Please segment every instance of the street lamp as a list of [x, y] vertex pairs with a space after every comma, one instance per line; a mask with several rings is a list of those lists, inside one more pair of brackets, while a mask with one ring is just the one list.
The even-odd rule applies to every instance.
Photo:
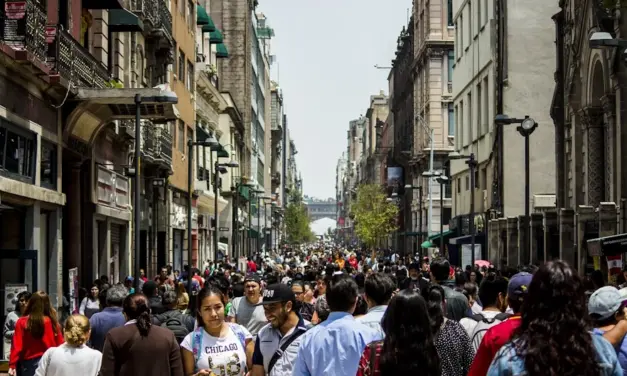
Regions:
[[475, 232], [474, 223], [475, 209], [474, 205], [475, 197], [475, 171], [478, 164], [473, 153], [469, 155], [463, 155], [456, 151], [449, 153], [448, 158], [452, 160], [466, 159], [465, 163], [469, 166], [470, 174], [471, 197], [469, 219], [469, 230], [471, 234], [471, 261], [472, 267], [474, 267], [475, 261]]
[[202, 141], [196, 141], [188, 140], [188, 153], [187, 157], [188, 161], [188, 175], [187, 173], [188, 180], [188, 184], [187, 188], [188, 192], [187, 205], [187, 221], [188, 261], [188, 267], [187, 286], [188, 292], [191, 297], [192, 291], [192, 262], [193, 254], [192, 249], [193, 245], [192, 238], [192, 208], [193, 186], [192, 182], [193, 174], [193, 166], [194, 146], [208, 147], [213, 150], [219, 145], [219, 143], [212, 134], [209, 137]]
[[444, 254], [444, 241], [443, 237], [444, 215], [443, 217], [444, 209], [444, 185], [448, 184], [449, 180], [448, 177], [443, 174], [437, 177], [436, 176], [436, 180], [440, 185], [440, 255], [443, 256]]
[[524, 138], [524, 159], [525, 181], [524, 203], [525, 219], [524, 254], [529, 255], [529, 260], [534, 259], [531, 257], [530, 236], [531, 231], [530, 210], [530, 144], [529, 137], [534, 132], [538, 125], [533, 119], [526, 115], [523, 119], [510, 118], [508, 115], [500, 114], [495, 117], [495, 122], [499, 125], [520, 124], [516, 129]]
[[134, 103], [136, 107], [135, 121], [134, 160], [134, 177], [133, 181], [134, 191], [134, 200], [133, 204], [134, 216], [133, 220], [134, 252], [134, 271], [135, 291], [140, 291], [140, 271], [141, 267], [140, 252], [140, 232], [141, 210], [141, 183], [140, 185], [141, 174], [140, 170], [141, 166], [141, 131], [140, 127], [141, 123], [141, 108], [142, 103], [165, 104], [178, 104], [178, 98], [175, 92], [169, 91], [162, 91], [160, 95], [144, 97], [137, 93], [134, 98]]
[[[233, 244], [232, 251], [233, 255], [239, 257], [242, 246], [240, 245], [239, 232], [239, 205], [240, 187], [245, 187], [249, 188], [252, 186], [248, 183], [242, 181], [249, 181], [245, 178], [239, 177], [240, 181], [237, 181], [235, 185], [231, 188], [235, 193], [233, 204], [233, 218], [232, 222], [233, 232]], [[250, 202], [250, 196], [249, 199]]]

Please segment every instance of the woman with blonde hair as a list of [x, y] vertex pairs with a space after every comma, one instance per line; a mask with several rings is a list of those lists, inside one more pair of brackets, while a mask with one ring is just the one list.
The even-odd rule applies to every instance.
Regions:
[[9, 363], [9, 375], [14, 376], [33, 376], [37, 368], [40, 359], [47, 350], [52, 347], [56, 347], [64, 343], [64, 339], [57, 318], [57, 314], [50, 302], [49, 296], [44, 291], [38, 291], [33, 293], [27, 304], [24, 316], [20, 317], [16, 323]]
[[90, 376], [96, 376], [100, 370], [102, 355], [99, 351], [92, 349], [85, 345], [89, 339], [91, 332], [91, 328], [89, 320], [85, 315], [76, 314], [66, 319], [64, 330], [65, 343], [58, 347], [49, 348], [42, 357], [39, 363], [35, 376], [64, 376], [73, 374], [80, 370], [81, 375]]
[[189, 295], [186, 290], [185, 284], [181, 282], [179, 282], [177, 286], [177, 309], [184, 313], [187, 311], [189, 303]]

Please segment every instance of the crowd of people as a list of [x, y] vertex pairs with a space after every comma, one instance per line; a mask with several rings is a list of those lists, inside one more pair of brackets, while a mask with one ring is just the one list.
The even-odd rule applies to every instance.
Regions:
[[[14, 311], [7, 316], [3, 333], [10, 346], [6, 351], [11, 375], [30, 376], [100, 375], [131, 376], [377, 376], [424, 375], [429, 376], [544, 375], [611, 376], [627, 375], [627, 287], [606, 285], [602, 277], [582, 278], [569, 264], [559, 260], [512, 270], [498, 270], [491, 265], [454, 267], [444, 258], [402, 257], [391, 251], [361, 252], [321, 244], [251, 257], [245, 265], [208, 261], [199, 269], [187, 269], [180, 273], [165, 266], [154, 279], [129, 277], [122, 283], [110, 285], [105, 277], [94, 282], [74, 313], [57, 314], [45, 291], [19, 293]], [[186, 289], [190, 278], [192, 289]]]

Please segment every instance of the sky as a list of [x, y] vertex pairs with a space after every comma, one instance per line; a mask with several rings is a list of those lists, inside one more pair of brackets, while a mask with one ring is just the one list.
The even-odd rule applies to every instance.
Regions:
[[276, 31], [271, 46], [271, 54], [276, 55], [276, 61], [272, 68], [272, 78], [282, 87], [289, 131], [298, 151], [296, 158], [303, 180], [303, 194], [319, 198], [335, 197], [335, 175], [338, 160], [347, 147], [347, 133], [349, 121], [365, 115], [371, 96], [388, 89], [388, 69], [375, 69], [375, 65], [389, 67], [395, 55], [397, 38], [403, 26], [407, 24], [407, 16], [412, 4], [412, 0], [260, 0], [257, 10], [265, 14], [268, 25]]

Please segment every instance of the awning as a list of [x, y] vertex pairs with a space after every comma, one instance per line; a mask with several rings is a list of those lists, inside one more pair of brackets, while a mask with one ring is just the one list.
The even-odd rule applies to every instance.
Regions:
[[227, 48], [223, 43], [218, 43], [220, 44], [216, 44], [216, 57], [219, 58], [228, 58], [229, 56]]
[[196, 138], [197, 142], [202, 142], [209, 138], [210, 136], [210, 134], [202, 127], [198, 125], [196, 125]]
[[453, 238], [449, 240], [449, 244], [457, 245], [466, 244], [470, 244], [472, 236], [470, 235], [464, 235], [464, 236]]
[[197, 25], [201, 26], [204, 25], [213, 25], [213, 21], [211, 19], [203, 6], [199, 5], [197, 5]]
[[421, 248], [434, 248], [436, 247], [431, 241], [427, 240], [421, 244]]
[[223, 145], [220, 144], [216, 150], [218, 159], [219, 158], [229, 158], [230, 156], [229, 152], [225, 149]]
[[622, 233], [624, 234], [613, 235], [601, 238], [591, 239], [587, 241], [588, 249], [588, 256], [611, 256], [618, 255], [624, 253], [627, 248], [627, 233]]
[[441, 237], [442, 238], [444, 238], [444, 241], [450, 237], [454, 234], [454, 230], [448, 230], [441, 233], [434, 234], [430, 236], [429, 236], [428, 240], [427, 240], [421, 244], [422, 249], [423, 248], [434, 248], [439, 247]]
[[144, 26], [142, 21], [133, 13], [125, 9], [110, 9], [109, 12], [109, 19], [108, 28], [109, 32], [140, 32], [144, 30]]
[[240, 185], [239, 188], [239, 195], [247, 201], [251, 200], [250, 199], [250, 187], [244, 185]]
[[210, 33], [210, 35], [209, 42], [213, 44], [223, 43], [223, 35], [220, 30], [216, 29], [216, 30]]

